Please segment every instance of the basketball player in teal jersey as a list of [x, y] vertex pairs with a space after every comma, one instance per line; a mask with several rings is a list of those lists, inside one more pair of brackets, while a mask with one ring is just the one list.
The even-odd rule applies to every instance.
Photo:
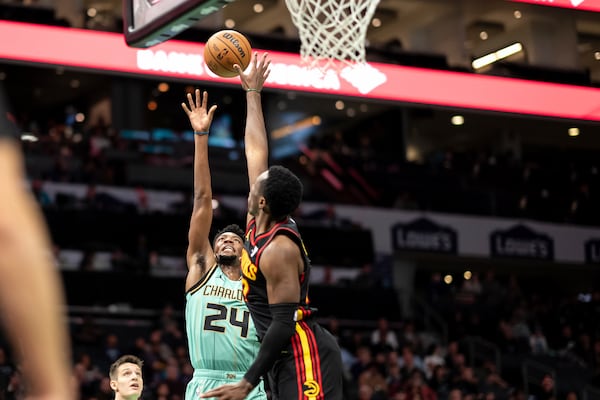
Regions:
[[[312, 310], [308, 305], [308, 290], [310, 270], [310, 263], [295, 221], [290, 216], [300, 204], [303, 189], [300, 180], [289, 170], [280, 166], [268, 167], [268, 142], [262, 109], [260, 93], [263, 87], [250, 80], [237, 66], [247, 98], [247, 116], [245, 134], [245, 147], [250, 187], [246, 236], [246, 252], [242, 259], [242, 270], [244, 281], [244, 295], [261, 340], [260, 352], [239, 383], [222, 386], [203, 394], [202, 398], [215, 398], [221, 400], [241, 400], [246, 398], [264, 375], [268, 376], [273, 400], [342, 400], [342, 369], [341, 352], [334, 337], [315, 321]], [[256, 53], [250, 64], [252, 70], [267, 68], [271, 64], [266, 53], [259, 60]]]
[[[212, 247], [209, 238], [213, 214], [211, 181], [208, 159], [208, 133], [217, 105], [208, 108], [208, 93], [195, 90], [195, 98], [189, 93], [187, 97], [188, 105], [181, 103], [195, 133], [194, 182], [193, 210], [190, 223], [187, 256], [188, 273], [185, 281], [186, 299], [185, 318], [189, 352], [194, 374], [186, 389], [185, 400], [199, 399], [200, 394], [226, 383], [239, 381], [258, 353], [259, 345], [257, 333], [248, 309], [243, 299], [240, 263], [244, 247], [243, 231], [236, 225], [231, 225], [217, 233]], [[267, 400], [263, 384], [258, 384], [247, 398], [254, 400]]]

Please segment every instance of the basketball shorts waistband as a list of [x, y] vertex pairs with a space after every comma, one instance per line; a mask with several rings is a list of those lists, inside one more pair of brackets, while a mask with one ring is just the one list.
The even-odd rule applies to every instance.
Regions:
[[199, 369], [195, 369], [193, 374], [193, 378], [199, 378], [220, 380], [236, 382], [240, 380], [244, 377], [245, 371], [225, 371], [219, 370]]

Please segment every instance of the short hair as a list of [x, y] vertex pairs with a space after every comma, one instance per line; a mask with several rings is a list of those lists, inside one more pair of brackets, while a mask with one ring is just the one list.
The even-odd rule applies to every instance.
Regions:
[[231, 233], [235, 234], [241, 238], [243, 243], [245, 240], [245, 234], [244, 232], [238, 224], [230, 224], [225, 227], [217, 232], [215, 235], [213, 242], [213, 247], [219, 237], [220, 236], [225, 233]]
[[272, 219], [278, 221], [283, 219], [290, 215], [299, 207], [303, 192], [303, 186], [299, 178], [293, 172], [282, 166], [276, 165], [269, 168], [268, 176], [263, 183], [263, 195], [266, 201]]
[[117, 371], [120, 366], [127, 363], [131, 363], [137, 365], [141, 369], [143, 366], [143, 361], [136, 356], [132, 355], [123, 355], [114, 362], [110, 367], [109, 372], [109, 376], [111, 380], [117, 380]]

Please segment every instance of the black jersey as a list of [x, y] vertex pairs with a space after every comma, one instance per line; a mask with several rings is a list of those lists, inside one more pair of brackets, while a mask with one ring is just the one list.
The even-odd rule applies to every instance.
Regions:
[[262, 339], [271, 321], [265, 278], [260, 269], [260, 258], [263, 251], [277, 235], [285, 235], [298, 245], [304, 260], [304, 272], [299, 276], [301, 292], [300, 290], [299, 307], [296, 317], [296, 322], [307, 318], [312, 312], [308, 307], [308, 284], [310, 272], [310, 261], [296, 224], [294, 220], [289, 218], [276, 224], [266, 232], [256, 236], [256, 224], [253, 218], [247, 226], [245, 246], [250, 259], [242, 262], [244, 295], [258, 332], [260, 338]]
[[246, 232], [246, 250], [242, 258], [243, 287], [244, 295], [261, 342], [272, 321], [268, 300], [265, 278], [260, 268], [260, 257], [267, 245], [278, 235], [286, 235], [300, 248], [304, 262], [304, 271], [299, 275], [300, 291], [299, 305], [295, 317], [295, 333], [290, 339], [290, 343], [281, 353], [268, 374], [271, 392], [273, 400], [339, 400], [343, 399], [342, 382], [342, 365], [340, 349], [334, 337], [317, 323], [313, 318], [309, 318], [313, 311], [309, 308], [308, 291], [308, 284], [310, 272], [310, 262], [296, 224], [290, 217], [260, 235], [256, 235], [256, 224], [254, 218], [249, 222]]

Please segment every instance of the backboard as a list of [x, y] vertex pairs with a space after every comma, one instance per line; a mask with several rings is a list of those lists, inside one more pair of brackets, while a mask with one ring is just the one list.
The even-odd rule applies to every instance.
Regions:
[[219, 10], [235, 0], [123, 0], [123, 29], [126, 42], [128, 46], [140, 48], [147, 48], [165, 41], [194, 25], [199, 20]]

